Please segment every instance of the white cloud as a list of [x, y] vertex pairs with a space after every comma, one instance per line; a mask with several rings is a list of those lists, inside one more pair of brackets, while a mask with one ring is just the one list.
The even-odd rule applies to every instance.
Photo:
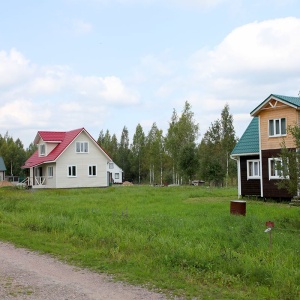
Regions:
[[0, 116], [0, 130], [5, 132], [10, 129], [20, 128], [18, 130], [35, 128], [37, 130], [43, 129], [62, 130], [72, 129], [72, 125], [76, 128], [90, 124], [95, 124], [104, 123], [108, 116], [106, 113], [110, 108], [115, 107], [136, 105], [139, 101], [139, 96], [137, 92], [131, 89], [119, 78], [115, 76], [104, 77], [90, 76], [82, 76], [75, 73], [66, 66], [37, 66], [30, 64], [28, 60], [17, 50], [13, 49], [8, 54], [4, 51], [0, 51], [0, 70], [6, 69], [0, 73], [0, 81], [5, 88], [0, 89], [0, 101], [1, 105]]
[[190, 68], [195, 71], [193, 80], [198, 84], [198, 89], [203, 89], [204, 93], [211, 94], [217, 99], [230, 103], [239, 99], [248, 100], [244, 105], [240, 105], [240, 109], [244, 111], [246, 108], [250, 112], [252, 108], [270, 94], [274, 93], [292, 95], [296, 96], [297, 89], [299, 89], [300, 77], [300, 58], [299, 53], [300, 45], [300, 41], [297, 37], [300, 30], [300, 19], [291, 17], [287, 18], [277, 19], [260, 22], [254, 22], [237, 28], [227, 35], [221, 43], [213, 49], [201, 49], [194, 54], [190, 59]]
[[[194, 59], [192, 63], [197, 65], [197, 69], [200, 70], [205, 77], [217, 75], [226, 76], [230, 76], [240, 74], [247, 74], [250, 72], [257, 72], [271, 73], [273, 70], [286, 72], [299, 70], [300, 62], [300, 57], [297, 52], [300, 46], [300, 41], [297, 37], [300, 30], [300, 19], [289, 17], [291, 18], [278, 19], [261, 22], [254, 22], [238, 28], [233, 31], [213, 50], [206, 53], [202, 50], [195, 54], [196, 62]], [[206, 70], [206, 72], [201, 71]]]
[[5, 51], [0, 51], [0, 87], [4, 88], [20, 82], [26, 80], [27, 77], [32, 75], [35, 70], [34, 66], [30, 65], [29, 60], [25, 59], [23, 55], [15, 49], [11, 49], [8, 53]]

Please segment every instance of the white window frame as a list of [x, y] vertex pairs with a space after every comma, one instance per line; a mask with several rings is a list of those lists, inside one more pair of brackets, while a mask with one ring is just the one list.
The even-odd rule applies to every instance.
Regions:
[[89, 177], [93, 177], [97, 176], [97, 166], [95, 165], [89, 165], [88, 169], [88, 173]]
[[[287, 121], [286, 118], [281, 118], [277, 119], [270, 119], [268, 123], [269, 125], [269, 137], [273, 137], [286, 136], [287, 125]], [[283, 123], [284, 121], [284, 125]]]
[[[247, 160], [247, 179], [259, 179], [261, 178], [260, 173], [260, 160], [258, 159], [255, 159], [251, 160]], [[258, 173], [259, 174], [254, 174], [257, 172], [255, 172], [257, 169]], [[255, 166], [256, 164], [257, 168], [256, 170]], [[251, 170], [252, 172], [250, 172]], [[250, 174], [252, 173], [252, 175]]]
[[46, 145], [44, 144], [40, 144], [39, 147], [39, 155], [41, 156], [45, 156], [46, 154]]
[[115, 177], [114, 175], [115, 179], [120, 179], [120, 173], [115, 173]]
[[75, 165], [69, 165], [67, 169], [68, 171], [68, 177], [77, 177], [77, 166]]
[[[269, 176], [269, 180], [274, 179], [284, 179], [284, 177], [285, 176], [281, 175], [282, 170], [278, 170], [276, 169], [276, 165], [274, 165], [274, 174], [272, 174], [272, 170], [273, 168], [272, 163], [275, 162], [279, 163], [278, 162], [282, 164], [282, 158], [269, 158], [268, 161]], [[288, 176], [285, 178], [289, 178]]]
[[78, 153], [88, 153], [89, 151], [89, 144], [90, 143], [86, 142], [77, 141], [75, 144], [75, 152]]
[[114, 163], [113, 162], [109, 162], [109, 169], [114, 169]]
[[53, 167], [54, 166], [49, 166], [47, 169], [48, 178], [52, 178], [54, 175], [53, 170], [54, 172]]

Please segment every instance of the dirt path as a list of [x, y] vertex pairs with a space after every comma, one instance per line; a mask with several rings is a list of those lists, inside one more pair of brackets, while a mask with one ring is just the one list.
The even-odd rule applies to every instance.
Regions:
[[22, 248], [17, 248], [10, 244], [0, 242], [0, 299], [58, 300], [68, 300], [72, 299], [81, 300], [88, 300], [93, 299], [102, 300], [130, 300], [134, 299], [141, 300], [147, 299], [154, 300], [159, 300], [166, 299], [164, 295], [157, 293], [150, 292], [142, 288], [114, 282], [107, 275], [97, 274], [92, 272], [67, 265], [46, 255], [42, 255]]

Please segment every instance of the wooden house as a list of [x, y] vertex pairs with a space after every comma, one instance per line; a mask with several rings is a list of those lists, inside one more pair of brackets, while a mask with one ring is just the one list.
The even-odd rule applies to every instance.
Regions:
[[283, 189], [279, 189], [276, 183], [282, 178], [276, 164], [281, 162], [279, 156], [281, 150], [282, 142], [285, 141], [286, 147], [290, 149], [295, 149], [295, 145], [292, 137], [287, 130], [288, 126], [300, 125], [300, 97], [292, 97], [272, 94], [263, 101], [250, 113], [253, 118], [231, 154], [231, 158], [236, 160], [238, 167], [238, 192], [239, 196], [244, 196], [248, 195], [269, 198], [290, 198], [294, 196], [289, 194], [287, 190]]

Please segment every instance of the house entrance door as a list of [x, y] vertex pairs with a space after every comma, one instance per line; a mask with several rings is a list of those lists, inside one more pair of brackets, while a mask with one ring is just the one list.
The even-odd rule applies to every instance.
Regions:
[[34, 174], [35, 172], [34, 176], [35, 174], [34, 178], [35, 176], [34, 181], [34, 185], [38, 185], [41, 184], [43, 174], [42, 170], [43, 171], [42, 167], [37, 167], [36, 169], [35, 167], [35, 171]]
[[111, 172], [107, 172], [107, 184], [108, 186], [112, 186], [113, 181], [112, 177], [112, 173]]

